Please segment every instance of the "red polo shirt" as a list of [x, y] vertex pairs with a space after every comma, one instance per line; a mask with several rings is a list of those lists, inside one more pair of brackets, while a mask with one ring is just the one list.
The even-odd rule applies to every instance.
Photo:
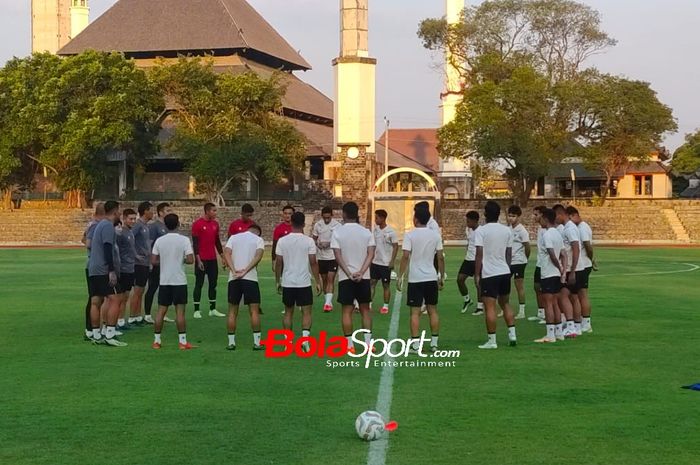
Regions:
[[273, 232], [273, 241], [277, 241], [281, 238], [291, 233], [292, 231], [292, 225], [287, 223], [283, 222], [276, 226]]
[[248, 231], [248, 229], [255, 223], [252, 221], [246, 221], [241, 218], [233, 221], [230, 225], [228, 229], [228, 235], [229, 237], [233, 235]]
[[219, 236], [219, 223], [215, 220], [210, 221], [204, 218], [200, 218], [192, 224], [192, 238], [196, 237], [198, 240], [199, 256], [201, 260], [215, 260], [217, 257], [216, 244], [216, 240]]

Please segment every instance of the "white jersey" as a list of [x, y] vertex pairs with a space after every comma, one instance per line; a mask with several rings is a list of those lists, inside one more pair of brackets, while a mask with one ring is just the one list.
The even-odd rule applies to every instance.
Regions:
[[327, 225], [324, 220], [318, 221], [314, 226], [311, 235], [318, 238], [317, 243], [329, 244], [327, 247], [323, 248], [317, 246], [317, 259], [327, 261], [335, 259], [333, 251], [330, 246], [332, 235], [335, 229], [341, 226], [341, 223], [334, 219], [332, 219]]
[[541, 268], [542, 264], [542, 260], [541, 255], [539, 252], [539, 249], [543, 248], [543, 236], [546, 231], [546, 229], [541, 227], [538, 228], [537, 237], [537, 242], [538, 252], [536, 266]]
[[409, 266], [408, 283], [416, 283], [437, 281], [438, 275], [434, 265], [434, 258], [437, 252], [443, 250], [442, 240], [439, 234], [433, 230], [424, 227], [422, 228], [416, 228], [408, 232], [404, 235], [403, 250], [411, 252]]
[[570, 219], [566, 224], [557, 228], [564, 240], [564, 248], [567, 259], [567, 271], [574, 271], [579, 270], [580, 264], [577, 264], [576, 270], [573, 269], [573, 259], [572, 244], [577, 241], [580, 249], [580, 238], [578, 230], [575, 224]]
[[[263, 239], [250, 231], [246, 231], [238, 234], [233, 235], [228, 239], [225, 248], [232, 250], [232, 259], [235, 270], [241, 270], [247, 267], [254, 258], [258, 250], [264, 250], [265, 247]], [[238, 279], [258, 282], [257, 267], [253, 267], [246, 275]], [[236, 279], [233, 273], [234, 269], [229, 272], [229, 282]]]
[[475, 238], [475, 246], [483, 248], [483, 254], [481, 276], [483, 279], [491, 277], [505, 275], [510, 275], [510, 268], [506, 258], [506, 249], [511, 248], [512, 250], [513, 238], [510, 228], [504, 225], [497, 223], [488, 223], [476, 229]]
[[[359, 272], [367, 258], [368, 252], [368, 248], [375, 247], [374, 237], [372, 233], [366, 228], [357, 223], [347, 223], [335, 229], [331, 241], [331, 248], [340, 251], [348, 269], [351, 273]], [[350, 279], [341, 267], [338, 268], [338, 282]], [[364, 274], [362, 279], [370, 279], [369, 267]]]
[[513, 237], [513, 247], [511, 264], [519, 265], [520, 264], [528, 264], [528, 259], [525, 252], [525, 244], [529, 242], [529, 233], [521, 223], [516, 226], [511, 228], [511, 230]]
[[432, 215], [431, 217], [427, 224], [427, 228], [436, 232], [441, 235], [441, 229], [439, 225]]
[[187, 285], [187, 279], [185, 271], [185, 258], [189, 255], [193, 255], [193, 249], [189, 238], [178, 233], [170, 232], [158, 238], [153, 245], [152, 255], [159, 256], [160, 268], [160, 280], [159, 282], [161, 286], [178, 286]]
[[561, 276], [560, 270], [553, 264], [549, 255], [548, 249], [553, 249], [555, 256], [559, 259], [561, 252], [564, 247], [564, 239], [557, 229], [553, 228], [550, 228], [543, 231], [541, 242], [541, 248], [538, 244], [538, 260], [541, 264], [541, 278], [543, 279]]
[[395, 230], [387, 224], [383, 230], [377, 226], [374, 227], [373, 233], [376, 249], [374, 258], [372, 262], [374, 264], [382, 266], [392, 266], [391, 257], [392, 259], [394, 245], [398, 243], [398, 237]]
[[285, 288], [306, 288], [311, 286], [311, 276], [309, 262], [309, 257], [316, 254], [316, 246], [313, 239], [301, 233], [290, 233], [279, 240], [277, 244], [276, 255], [282, 257], [283, 261], [283, 272], [281, 278], [281, 285]]
[[466, 228], [467, 243], [467, 247], [465, 259], [467, 261], [475, 261], [476, 255], [475, 233], [476, 229]]
[[581, 221], [577, 227], [578, 228], [581, 244], [581, 249], [579, 259], [579, 267], [576, 267], [583, 270], [592, 267], [592, 262], [584, 246], [584, 242], [589, 242], [592, 246], [593, 242], [592, 230], [589, 225], [585, 221]]

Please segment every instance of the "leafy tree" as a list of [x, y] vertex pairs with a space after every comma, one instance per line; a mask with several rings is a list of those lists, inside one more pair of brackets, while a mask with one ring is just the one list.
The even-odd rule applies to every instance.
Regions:
[[602, 170], [606, 177], [606, 186], [602, 195], [603, 201], [608, 197], [612, 177], [617, 173], [625, 172], [630, 166], [647, 161], [666, 133], [677, 131], [677, 125], [671, 109], [660, 101], [649, 83], [607, 75], [597, 75], [579, 88], [584, 104], [578, 116], [581, 125], [579, 130], [584, 142], [583, 154], [586, 165], [590, 168]]
[[236, 75], [228, 73], [216, 74], [210, 60], [182, 57], [172, 66], [162, 62], [153, 70], [151, 77], [173, 102], [171, 115], [175, 123], [174, 137], [167, 143], [167, 148], [185, 158], [187, 171], [196, 179], [197, 190], [219, 205], [224, 203], [223, 194], [238, 187], [253, 173], [259, 178], [276, 181], [284, 174], [300, 166], [305, 152], [303, 136], [281, 115], [281, 100], [285, 90], [279, 83], [278, 74], [265, 79], [252, 72]]
[[683, 175], [688, 175], [696, 173], [700, 168], [700, 130], [691, 134], [687, 134], [685, 140], [686, 142], [675, 151], [672, 159], [671, 166], [674, 172]]

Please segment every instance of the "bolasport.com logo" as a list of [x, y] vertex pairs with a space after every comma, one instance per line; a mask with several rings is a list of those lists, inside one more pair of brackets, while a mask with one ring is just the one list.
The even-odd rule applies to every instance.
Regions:
[[380, 338], [373, 338], [367, 343], [364, 338], [370, 331], [363, 329], [356, 330], [350, 338], [352, 346], [346, 337], [338, 336], [330, 336], [324, 330], [317, 336], [296, 337], [293, 331], [276, 329], [268, 331], [267, 338], [261, 341], [267, 358], [286, 358], [290, 357], [326, 359], [326, 366], [330, 368], [357, 368], [382, 367], [387, 366], [413, 368], [447, 368], [456, 366], [456, 360], [462, 355], [460, 350], [430, 350], [431, 339], [424, 330], [419, 337], [406, 339], [397, 338], [389, 340]]

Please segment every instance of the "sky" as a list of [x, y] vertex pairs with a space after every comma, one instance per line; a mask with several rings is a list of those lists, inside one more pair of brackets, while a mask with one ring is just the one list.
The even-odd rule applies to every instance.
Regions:
[[[598, 67], [601, 71], [650, 82], [662, 101], [672, 108], [679, 125], [679, 132], [666, 138], [666, 146], [673, 151], [682, 143], [685, 134], [700, 128], [700, 61], [696, 57], [700, 42], [697, 25], [700, 21], [700, 0], [582, 0], [601, 13], [603, 29], [619, 42], [617, 46], [591, 59], [587, 64]], [[439, 96], [442, 86], [439, 58], [423, 48], [416, 33], [420, 20], [429, 17], [441, 17], [444, 12], [444, 0], [370, 0], [370, 54], [378, 59], [377, 78], [377, 118], [378, 136], [382, 128], [384, 115], [390, 119], [392, 127], [437, 127], [440, 121]], [[338, 0], [248, 0], [314, 68], [309, 71], [299, 76], [332, 98], [333, 92], [332, 59], [338, 55], [339, 45]], [[13, 56], [24, 56], [30, 53], [30, 0], [0, 0], [0, 65]], [[91, 20], [96, 18], [112, 5], [116, 0], [89, 0]], [[468, 4], [478, 4], [476, 0], [468, 0]]]

